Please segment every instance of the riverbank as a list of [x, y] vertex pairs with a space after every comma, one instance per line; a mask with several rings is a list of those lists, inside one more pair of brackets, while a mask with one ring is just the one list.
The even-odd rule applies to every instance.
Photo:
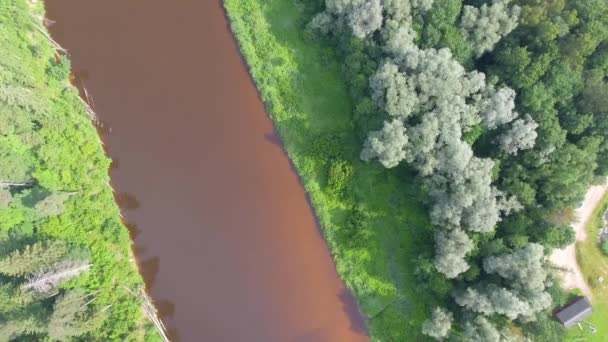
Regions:
[[[10, 0], [0, 2], [0, 154], [2, 168], [0, 179], [3, 198], [0, 208], [0, 234], [3, 246], [1, 258], [5, 258], [7, 245], [37, 245], [43, 254], [43, 246], [53, 243], [63, 247], [43, 257], [42, 263], [49, 263], [63, 253], [74, 262], [86, 262], [72, 279], [53, 288], [53, 296], [26, 297], [22, 292], [19, 304], [10, 302], [17, 294], [11, 290], [21, 280], [3, 276], [0, 316], [8, 320], [0, 329], [2, 338], [17, 338], [23, 334], [35, 339], [65, 340], [78, 337], [89, 340], [121, 340], [128, 341], [155, 340], [155, 334], [140, 312], [142, 300], [130, 294], [126, 289], [137, 290], [143, 283], [132, 257], [130, 236], [123, 224], [109, 184], [108, 170], [110, 165], [86, 107], [80, 99], [77, 90], [69, 84], [70, 64], [58, 46], [50, 39], [43, 22], [45, 5], [39, 1]], [[73, 311], [60, 313], [60, 309]], [[55, 320], [62, 313], [61, 321]]]
[[427, 293], [415, 289], [414, 262], [419, 256], [429, 252], [422, 249], [431, 244], [430, 224], [424, 209], [419, 202], [420, 189], [416, 188], [407, 172], [390, 172], [377, 165], [363, 163], [359, 160], [360, 142], [355, 134], [352, 122], [353, 105], [341, 78], [340, 65], [336, 58], [317, 43], [309, 41], [303, 36], [304, 28], [314, 10], [303, 5], [282, 1], [249, 1], [225, 0], [224, 4], [231, 22], [231, 26], [258, 90], [308, 193], [339, 273], [356, 297], [361, 310], [368, 318], [367, 324], [372, 339], [385, 341], [424, 340], [420, 327], [436, 300]]
[[125, 219], [133, 229], [134, 250], [148, 289], [174, 341], [365, 341], [365, 330], [353, 300], [337, 273], [326, 245], [318, 231], [306, 195], [281, 147], [232, 36], [220, 1], [190, 1], [179, 4], [162, 0], [147, 1], [145, 7], [136, 1], [111, 0], [95, 2], [72, 0], [47, 0], [47, 15], [56, 23], [49, 28], [53, 37], [69, 51], [79, 80], [86, 85], [105, 128], [101, 135], [109, 155], [114, 161], [110, 175]]

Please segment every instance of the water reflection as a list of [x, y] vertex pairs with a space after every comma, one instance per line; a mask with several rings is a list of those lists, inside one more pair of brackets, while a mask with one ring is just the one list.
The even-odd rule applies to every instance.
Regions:
[[135, 195], [124, 192], [115, 192], [114, 195], [116, 201], [120, 208], [126, 210], [134, 210], [139, 208], [140, 204]]

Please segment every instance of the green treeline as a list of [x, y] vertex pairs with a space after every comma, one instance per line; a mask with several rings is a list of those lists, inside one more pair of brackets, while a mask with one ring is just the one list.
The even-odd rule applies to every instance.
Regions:
[[43, 8], [41, 2], [21, 0], [0, 1], [0, 137], [0, 341], [17, 340], [34, 341], [103, 340], [141, 340], [151, 336], [141, 314], [141, 300], [130, 295], [125, 288], [136, 289], [143, 284], [132, 259], [128, 232], [121, 223], [109, 184], [108, 169], [110, 162], [105, 155], [95, 129], [76, 89], [69, 84], [70, 62], [49, 39], [42, 22]]
[[291, 6], [277, 1], [226, 1], [232, 26], [261, 93], [312, 198], [341, 275], [357, 297], [374, 338], [381, 341], [422, 340], [419, 332], [436, 339], [479, 341], [512, 341], [527, 337], [540, 341], [563, 341], [565, 332], [551, 317], [551, 310], [567, 300], [545, 258], [553, 248], [565, 246], [575, 239], [569, 224], [572, 208], [577, 206], [589, 184], [604, 181], [608, 167], [608, 131], [605, 127], [608, 61], [608, 3], [602, 0], [512, 0], [477, 1], [447, 0], [302, 0]]

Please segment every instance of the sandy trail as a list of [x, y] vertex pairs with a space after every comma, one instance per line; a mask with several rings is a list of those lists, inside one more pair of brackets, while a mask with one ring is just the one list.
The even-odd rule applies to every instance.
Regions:
[[[550, 257], [550, 261], [556, 266], [567, 271], [561, 272], [563, 282], [562, 283], [563, 287], [568, 290], [577, 288], [581, 289], [585, 296], [591, 298], [592, 294], [590, 289], [585, 280], [576, 258], [576, 242], [563, 249], [555, 249]], [[605, 193], [608, 189], [608, 185], [598, 185], [590, 188], [586, 194], [582, 206], [575, 211], [577, 219], [572, 225], [576, 233], [576, 241], [585, 241], [587, 238], [587, 233], [584, 228], [591, 218], [594, 210]]]

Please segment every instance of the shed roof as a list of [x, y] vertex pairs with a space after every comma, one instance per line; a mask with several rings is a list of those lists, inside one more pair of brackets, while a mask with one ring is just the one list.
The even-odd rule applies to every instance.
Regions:
[[557, 318], [566, 328], [570, 328], [582, 321], [591, 315], [593, 311], [590, 303], [586, 297], [580, 297], [556, 313]]

